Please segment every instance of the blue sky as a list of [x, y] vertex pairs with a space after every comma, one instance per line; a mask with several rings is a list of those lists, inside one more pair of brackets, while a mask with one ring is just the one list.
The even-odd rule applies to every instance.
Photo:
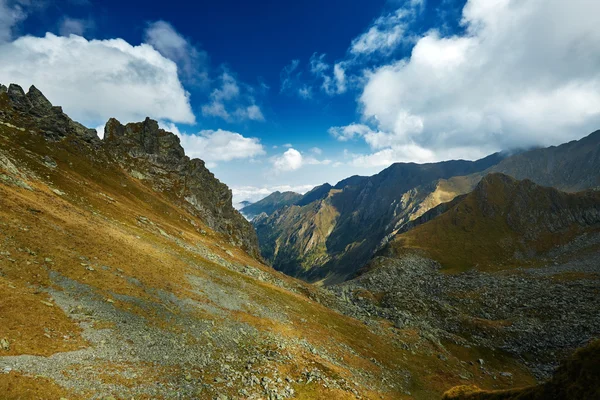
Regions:
[[101, 127], [110, 116], [127, 123], [149, 116], [160, 121], [161, 126], [178, 134], [189, 156], [203, 158], [215, 174], [233, 189], [236, 200], [255, 200], [275, 189], [303, 191], [327, 181], [333, 183], [353, 174], [370, 175], [395, 162], [427, 162], [456, 158], [475, 159], [496, 151], [540, 145], [551, 145], [581, 137], [600, 127], [600, 13], [600, 3], [586, 0], [423, 0], [235, 1], [165, 2], [94, 0], [0, 0], [0, 82], [35, 85], [72, 117], [91, 127]]

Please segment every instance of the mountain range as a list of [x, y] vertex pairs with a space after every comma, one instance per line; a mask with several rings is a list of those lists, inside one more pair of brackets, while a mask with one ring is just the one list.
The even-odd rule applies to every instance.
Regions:
[[[495, 154], [478, 161], [452, 161], [428, 164], [398, 163], [371, 177], [352, 176], [334, 185], [323, 184], [304, 194], [278, 192], [237, 212], [232, 203], [232, 191], [209, 171], [202, 160], [187, 158], [178, 137], [151, 119], [123, 124], [115, 119], [107, 120], [104, 138], [70, 118], [32, 85], [27, 93], [15, 85], [0, 86], [0, 395], [7, 399], [168, 398], [213, 399], [411, 399], [540, 398], [575, 399], [597, 394], [597, 355], [600, 324], [598, 289], [600, 282], [600, 132], [560, 146], [509, 154]], [[588, 345], [568, 358], [572, 350]]]
[[519, 179], [529, 179], [541, 185], [552, 186], [560, 190], [571, 191], [600, 188], [600, 130], [582, 139], [554, 147], [536, 149], [511, 155], [495, 154], [478, 161], [453, 161], [430, 164], [395, 164], [376, 175], [369, 177], [352, 177], [332, 186], [327, 184], [317, 187], [293, 205], [258, 216], [253, 222], [258, 235], [263, 257], [278, 270], [311, 282], [337, 283], [352, 277], [389, 240], [423, 214], [440, 204], [472, 191], [483, 176], [495, 172], [501, 172]]

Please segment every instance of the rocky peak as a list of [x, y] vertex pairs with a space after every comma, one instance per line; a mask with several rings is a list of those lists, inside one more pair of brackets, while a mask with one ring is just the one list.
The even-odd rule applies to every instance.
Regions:
[[112, 118], [106, 123], [104, 141], [108, 148], [117, 153], [126, 153], [133, 157], [145, 157], [150, 158], [155, 162], [168, 169], [180, 169], [190, 160], [186, 156], [183, 148], [178, 137], [174, 134], [159, 128], [157, 121], [147, 118], [144, 121], [135, 123], [122, 124], [117, 120]]
[[16, 122], [18, 121], [19, 126], [23, 124], [23, 116], [30, 120], [28, 128], [41, 131], [48, 139], [56, 141], [61, 140], [69, 136], [80, 139], [90, 143], [97, 143], [99, 139], [95, 130], [87, 128], [79, 123], [72, 120], [64, 113], [61, 107], [53, 106], [49, 100], [34, 86], [32, 85], [27, 93], [18, 84], [10, 84], [7, 88], [1, 84], [0, 95], [7, 93], [9, 107], [0, 111], [0, 117], [6, 120]]
[[217, 179], [206, 167], [204, 161], [187, 157], [178, 137], [173, 133], [160, 129], [157, 121], [147, 118], [141, 122], [123, 124], [111, 117], [105, 126], [104, 147], [125, 169], [139, 172], [157, 191], [173, 193], [182, 205], [199, 217], [211, 228], [230, 237], [234, 244], [242, 247], [252, 255], [258, 256], [258, 245], [256, 235], [251, 226], [233, 207], [231, 190]]
[[26, 95], [31, 105], [32, 110], [37, 113], [41, 116], [50, 114], [52, 112], [53, 106], [49, 100], [34, 86], [32, 85]]

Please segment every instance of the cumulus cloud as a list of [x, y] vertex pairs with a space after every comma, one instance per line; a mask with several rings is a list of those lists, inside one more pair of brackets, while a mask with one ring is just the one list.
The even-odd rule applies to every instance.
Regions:
[[239, 84], [235, 77], [231, 73], [224, 71], [220, 78], [221, 83], [219, 87], [215, 88], [210, 95], [210, 102], [202, 106], [202, 115], [222, 118], [227, 121], [240, 120], [264, 121], [264, 116], [259, 106], [255, 104], [255, 99], [249, 86]]
[[[277, 156], [272, 157], [271, 161], [274, 167], [276, 173], [295, 171], [306, 165], [329, 165], [332, 161], [327, 159], [323, 160], [319, 160], [313, 156], [303, 154], [289, 145], [284, 145], [284, 147], [289, 147], [287, 151]], [[321, 155], [321, 149], [316, 148], [312, 148], [311, 152], [317, 155]]]
[[48, 33], [43, 37], [24, 36], [8, 43], [0, 44], [0, 77], [7, 83], [17, 83], [25, 87], [34, 84], [56, 105], [61, 105], [72, 118], [86, 123], [99, 124], [113, 116], [125, 122], [140, 120], [148, 116], [159, 119], [185, 123], [194, 123], [195, 119], [190, 106], [189, 97], [178, 77], [176, 63], [164, 57], [148, 44], [133, 46], [121, 39], [101, 40], [89, 40], [75, 35], [61, 37]]
[[367, 81], [359, 100], [363, 119], [373, 125], [374, 129], [354, 124], [347, 127], [333, 127], [331, 133], [342, 141], [361, 136], [376, 153], [360, 158], [356, 162], [411, 160], [428, 161], [448, 157], [474, 158], [497, 150], [536, 145], [551, 145], [578, 138], [600, 127], [600, 32], [597, 28], [597, 17], [600, 13], [600, 3], [581, 0], [566, 2], [559, 0], [490, 1], [484, 0], [469, 0], [464, 7], [461, 22], [465, 30], [464, 35], [444, 37], [437, 31], [430, 31], [417, 41], [409, 58], [366, 72]]
[[162, 128], [175, 134], [180, 138], [181, 144], [190, 158], [199, 158], [205, 161], [209, 165], [214, 166], [219, 162], [226, 162], [239, 159], [247, 159], [257, 157], [266, 154], [263, 146], [258, 138], [253, 138], [246, 137], [238, 133], [220, 129], [216, 130], [203, 130], [196, 134], [190, 134], [181, 132], [175, 124], [160, 122]]
[[175, 29], [171, 24], [165, 21], [159, 20], [148, 24], [144, 34], [145, 42], [151, 45], [164, 56], [176, 62], [182, 75], [188, 82], [203, 85], [208, 83], [208, 57], [206, 52], [200, 50], [178, 32]]
[[299, 169], [303, 164], [303, 157], [300, 152], [293, 148], [289, 148], [286, 152], [278, 156], [274, 157], [272, 161], [276, 171], [279, 172], [291, 171]]

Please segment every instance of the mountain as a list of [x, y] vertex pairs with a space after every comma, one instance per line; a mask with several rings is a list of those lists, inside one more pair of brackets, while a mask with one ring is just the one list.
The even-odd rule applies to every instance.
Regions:
[[518, 179], [529, 179], [542, 186], [550, 186], [564, 191], [573, 192], [588, 189], [600, 189], [600, 129], [577, 141], [573, 141], [558, 146], [536, 149], [511, 156], [490, 169], [489, 172], [500, 172]]
[[[256, 238], [250, 224], [231, 206], [231, 191], [211, 174], [202, 161], [186, 158], [176, 136], [159, 128], [154, 120], [123, 124], [113, 119], [107, 122], [103, 140], [52, 105], [33, 87], [26, 93], [16, 85], [0, 89], [0, 397], [4, 399], [171, 398], [202, 399], [268, 398], [273, 399], [436, 399], [447, 390], [462, 383], [498, 389], [536, 383], [531, 373], [519, 361], [491, 352], [496, 361], [484, 371], [470, 371], [479, 354], [463, 346], [441, 350], [438, 344], [412, 329], [395, 328], [378, 317], [354, 314], [360, 308], [330, 292], [287, 276], [264, 264], [257, 254]], [[511, 380], [498, 375], [505, 371], [515, 375]]]
[[[484, 177], [472, 192], [433, 209], [413, 221], [411, 229], [397, 234], [360, 272], [356, 278], [330, 288], [339, 296], [360, 307], [363, 313], [380, 316], [399, 327], [419, 327], [421, 334], [481, 349], [502, 351], [524, 361], [537, 378], [544, 379], [551, 374], [557, 361], [582, 343], [596, 337], [600, 331], [600, 300], [596, 293], [600, 283], [600, 191], [591, 190], [569, 193], [537, 185], [528, 180], [519, 181], [506, 175], [494, 173]], [[481, 369], [487, 360], [482, 357]]]
[[404, 233], [397, 235], [389, 245], [396, 253], [416, 248], [438, 262], [445, 268], [452, 271], [460, 271], [472, 268], [482, 269], [499, 268], [517, 264], [522, 265], [529, 260], [535, 263], [551, 251], [566, 245], [578, 236], [600, 232], [600, 191], [589, 191], [574, 193], [565, 193], [553, 188], [539, 186], [528, 180], [518, 181], [506, 175], [495, 173], [485, 176], [471, 193], [454, 201], [448, 205], [442, 205], [429, 212], [442, 214], [433, 219], [427, 214], [420, 218], [427, 222], [420, 224], [419, 218], [414, 222], [416, 226]]
[[455, 176], [466, 175], [485, 170], [502, 160], [503, 155], [495, 154], [478, 161], [451, 161], [429, 164], [398, 163], [371, 177], [351, 177], [333, 186], [325, 184], [310, 191], [296, 204], [252, 221], [258, 234], [262, 254], [275, 268], [287, 274], [313, 282], [323, 280], [329, 283], [339, 282], [353, 275], [373, 254], [385, 239], [405, 223], [427, 211], [422, 205], [432, 207], [455, 196], [457, 191], [463, 193], [471, 185], [458, 182], [445, 183], [439, 180]]
[[296, 204], [301, 208], [292, 207], [253, 222], [258, 235], [262, 254], [276, 269], [311, 282], [321, 281], [331, 284], [350, 278], [381, 248], [398, 233], [410, 229], [415, 219], [437, 206], [472, 191], [483, 177], [490, 173], [499, 172], [521, 179], [528, 179], [543, 186], [552, 186], [565, 192], [600, 188], [600, 130], [582, 139], [556, 146], [515, 153], [508, 157], [496, 154], [475, 162], [457, 161], [420, 165], [398, 163], [371, 177], [354, 176], [340, 182], [327, 192], [320, 186], [318, 195]]
[[276, 210], [293, 204], [302, 198], [302, 195], [291, 191], [283, 192], [276, 191], [259, 201], [245, 207], [240, 210], [247, 218], [251, 219], [258, 215], [264, 213], [268, 215], [272, 214]]

